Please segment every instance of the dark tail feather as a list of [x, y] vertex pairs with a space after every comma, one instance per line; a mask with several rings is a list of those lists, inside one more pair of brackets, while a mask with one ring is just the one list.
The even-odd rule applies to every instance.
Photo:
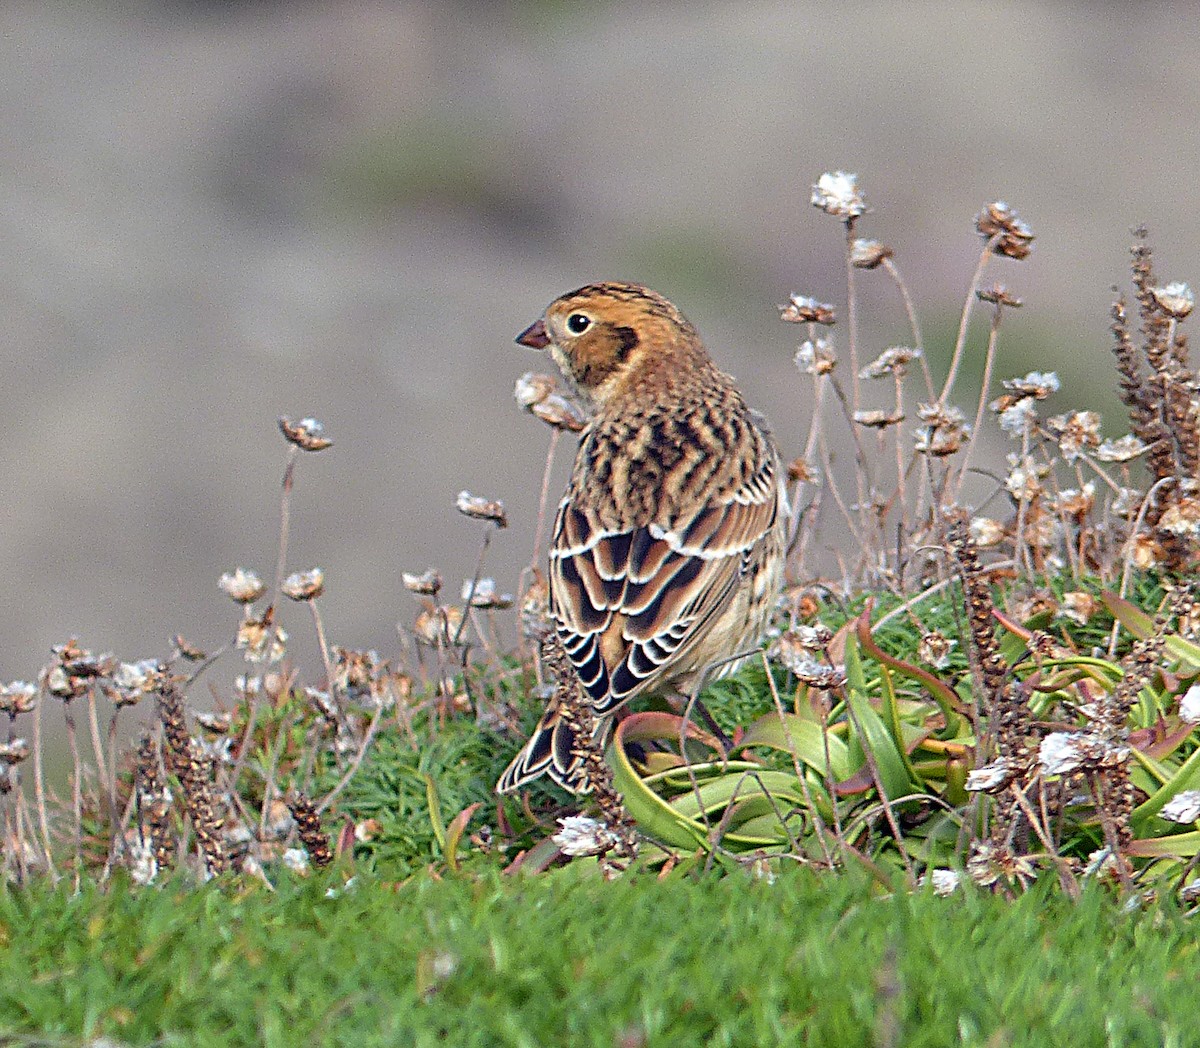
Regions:
[[[571, 726], [560, 717], [556, 707], [547, 710], [529, 739], [500, 777], [495, 787], [495, 793], [502, 794], [511, 793], [544, 774], [571, 793], [582, 794], [591, 792], [581, 760], [572, 752], [575, 746], [575, 735]], [[612, 716], [598, 717], [592, 739], [602, 748], [606, 747], [612, 730]]]

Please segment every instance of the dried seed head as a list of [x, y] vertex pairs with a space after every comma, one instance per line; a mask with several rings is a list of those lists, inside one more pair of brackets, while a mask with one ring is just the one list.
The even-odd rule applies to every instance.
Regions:
[[1032, 432], [1037, 422], [1037, 414], [1035, 406], [1035, 401], [1031, 398], [1023, 398], [1000, 409], [998, 419], [1001, 429], [1013, 439], [1019, 439]]
[[902, 422], [905, 417], [903, 413], [891, 413], [879, 410], [854, 411], [853, 418], [856, 423], [865, 427], [882, 429]]
[[777, 660], [796, 676], [800, 682], [815, 688], [826, 689], [839, 687], [845, 683], [846, 677], [844, 669], [818, 660], [818, 656], [823, 656], [830, 641], [828, 631], [818, 625], [817, 627], [801, 626], [794, 627], [782, 633], [769, 650], [768, 655]]
[[308, 571], [294, 573], [288, 576], [281, 585], [281, 590], [285, 596], [297, 602], [314, 600], [322, 594], [324, 589], [324, 577], [322, 569], [315, 568]]
[[965, 789], [970, 792], [980, 792], [995, 793], [1006, 787], [1013, 777], [1013, 772], [1004, 758], [1000, 758], [968, 773]]
[[258, 600], [265, 591], [265, 585], [259, 576], [255, 572], [238, 567], [234, 572], [222, 574], [219, 580], [219, 585], [233, 601], [243, 604], [249, 604]]
[[875, 360], [865, 366], [860, 370], [859, 377], [864, 379], [871, 378], [877, 379], [887, 377], [889, 374], [902, 377], [907, 373], [908, 366], [912, 361], [920, 358], [922, 354], [920, 349], [902, 346], [895, 346], [884, 350]]
[[112, 677], [113, 688], [107, 690], [111, 701], [117, 706], [134, 705], [147, 695], [157, 691], [163, 684], [163, 666], [155, 659], [147, 659], [133, 663], [121, 662]]
[[1179, 715], [1182, 720], [1189, 723], [1200, 723], [1200, 684], [1193, 684], [1181, 698], [1179, 706]]
[[435, 608], [431, 607], [419, 613], [414, 624], [414, 634], [420, 639], [432, 646], [453, 644], [458, 633], [464, 617], [463, 608], [456, 606], [440, 606]]
[[171, 641], [176, 657], [180, 657], [188, 661], [202, 661], [206, 656], [205, 652], [185, 640], [181, 634], [177, 634], [172, 637]]
[[552, 376], [528, 372], [516, 381], [514, 396], [520, 406], [551, 426], [575, 432], [581, 431], [587, 422], [587, 412], [577, 400], [559, 391], [555, 380]]
[[493, 522], [499, 528], [506, 528], [508, 523], [503, 503], [498, 500], [491, 500], [472, 495], [465, 490], [459, 493], [457, 497], [456, 506], [459, 512], [471, 518]]
[[1095, 449], [1100, 446], [1100, 415], [1093, 411], [1085, 410], [1055, 416], [1047, 420], [1047, 426], [1058, 438], [1060, 451], [1065, 461], [1074, 463], [1085, 450]]
[[0, 763], [10, 766], [20, 763], [28, 758], [30, 751], [27, 741], [23, 738], [14, 738], [9, 741], [0, 745]]
[[836, 314], [833, 305], [821, 302], [812, 297], [792, 293], [788, 304], [779, 306], [781, 313], [781, 320], [793, 323], [813, 323], [829, 326], [836, 322]]
[[324, 428], [321, 422], [313, 418], [303, 418], [297, 423], [293, 424], [285, 417], [280, 417], [278, 421], [279, 427], [286, 440], [302, 450], [312, 452], [320, 451], [331, 447], [334, 442], [324, 436]]
[[1105, 440], [1098, 447], [1096, 451], [1096, 458], [1102, 461], [1123, 463], [1133, 460], [1148, 451], [1148, 446], [1133, 434], [1128, 434], [1116, 440]]
[[557, 391], [531, 407], [531, 413], [551, 427], [579, 433], [586, 426], [588, 418], [587, 412], [579, 402]]
[[17, 680], [0, 687], [0, 713], [7, 713], [10, 718], [22, 713], [31, 712], [37, 704], [37, 686], [30, 682]]
[[1081, 625], [1086, 625], [1100, 608], [1099, 602], [1095, 597], [1088, 593], [1080, 591], [1073, 591], [1064, 593], [1059, 614]]
[[961, 879], [960, 874], [956, 871], [949, 869], [934, 869], [920, 879], [920, 885], [930, 884], [935, 895], [939, 897], [949, 897], [959, 888]]
[[820, 471], [803, 458], [799, 457], [789, 462], [787, 469], [787, 475], [789, 482], [815, 484], [820, 482]]
[[998, 282], [988, 287], [977, 289], [976, 294], [980, 300], [994, 304], [1001, 307], [1019, 308], [1023, 305], [1023, 301], [1010, 294], [1006, 286]]
[[851, 262], [857, 268], [870, 270], [876, 268], [886, 260], [894, 256], [894, 251], [889, 247], [875, 240], [856, 238], [851, 244]]
[[795, 364], [801, 370], [811, 375], [823, 375], [832, 372], [837, 362], [831, 339], [819, 338], [814, 341], [808, 339], [800, 345], [794, 357]]
[[1178, 793], [1161, 808], [1160, 815], [1163, 819], [1178, 823], [1191, 823], [1200, 819], [1200, 790], [1186, 790]]
[[846, 221], [850, 221], [859, 217], [867, 211], [867, 206], [857, 183], [857, 175], [840, 171], [822, 174], [812, 189], [811, 204], [826, 213]]
[[1034, 237], [1028, 225], [1003, 201], [997, 201], [986, 206], [976, 218], [976, 229], [985, 240], [997, 238], [992, 249], [993, 253], [1018, 260], [1026, 258], [1029, 254]]
[[926, 424], [917, 429], [915, 449], [919, 453], [940, 457], [948, 456], [959, 451], [970, 435], [970, 427], [965, 424], [965, 417], [960, 409], [936, 402], [932, 404], [918, 404], [917, 415]]
[[248, 661], [263, 664], [272, 664], [281, 660], [286, 653], [287, 633], [282, 629], [273, 627], [273, 608], [268, 608], [262, 616], [245, 618], [239, 626], [235, 642], [236, 647], [243, 650]]
[[202, 728], [215, 734], [222, 735], [229, 731], [232, 721], [230, 714], [226, 713], [218, 713], [203, 711], [195, 711], [193, 715], [195, 720]]
[[557, 382], [552, 375], [531, 372], [527, 372], [515, 381], [514, 396], [519, 406], [527, 410], [543, 400], [557, 389]]
[[473, 607], [491, 609], [504, 609], [512, 606], [514, 599], [511, 594], [502, 594], [498, 592], [495, 579], [489, 577], [476, 580], [464, 579], [462, 590], [462, 599]]
[[1029, 455], [1023, 458], [1012, 455], [1007, 458], [1011, 468], [1006, 478], [1005, 486], [1010, 495], [1018, 502], [1029, 502], [1040, 496], [1044, 490], [1042, 480], [1049, 472], [1049, 466], [1035, 462]]
[[1031, 397], [1037, 400], [1044, 400], [1060, 389], [1060, 380], [1055, 372], [1042, 372], [1032, 371], [1022, 378], [1006, 380], [1003, 383], [1005, 389], [1011, 392], [1015, 398], [1022, 398]]
[[949, 666], [952, 649], [956, 646], [957, 641], [947, 637], [939, 630], [932, 630], [922, 635], [918, 648], [918, 655], [921, 660], [936, 669], [944, 669]]
[[1200, 535], [1200, 500], [1194, 497], [1185, 496], [1177, 500], [1167, 507], [1159, 519], [1158, 524], [1159, 529], [1178, 536], [1195, 538]]
[[970, 522], [969, 529], [971, 537], [979, 548], [988, 548], [999, 544], [1005, 537], [1006, 533], [1004, 527], [996, 520], [984, 517], [973, 517]]
[[1173, 282], [1161, 287], [1154, 287], [1149, 290], [1156, 304], [1167, 315], [1173, 318], [1180, 319], [1186, 318], [1193, 310], [1195, 303], [1194, 293], [1188, 284], [1183, 282]]
[[558, 820], [561, 829], [552, 836], [552, 840], [563, 853], [572, 857], [600, 855], [609, 851], [619, 843], [619, 838], [604, 822], [584, 816], [569, 816]]
[[405, 587], [411, 592], [422, 595], [435, 596], [442, 589], [443, 581], [441, 575], [436, 569], [430, 568], [420, 575], [406, 572], [402, 573], [402, 580]]
[[1152, 537], [1143, 532], [1139, 532], [1132, 538], [1132, 549], [1131, 558], [1134, 566], [1141, 570], [1146, 570], [1158, 566], [1164, 562], [1166, 553], [1162, 544]]
[[1057, 495], [1054, 502], [1056, 511], [1080, 522], [1093, 510], [1095, 502], [1095, 481], [1087, 481], [1081, 489], [1070, 488], [1062, 489]]
[[389, 664], [373, 650], [353, 650], [334, 645], [332, 651], [334, 658], [334, 675], [333, 686], [340, 693], [355, 700], [369, 696], [375, 683], [390, 671]]

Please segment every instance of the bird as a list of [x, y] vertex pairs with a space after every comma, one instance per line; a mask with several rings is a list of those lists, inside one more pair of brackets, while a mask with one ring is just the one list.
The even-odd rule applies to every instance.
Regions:
[[[590, 413], [554, 523], [548, 570], [550, 623], [576, 672], [595, 719], [595, 742], [606, 745], [618, 710], [637, 696], [671, 689], [689, 695], [711, 668], [714, 677], [729, 673], [756, 648], [769, 621], [782, 585], [788, 511], [783, 467], [766, 419], [748, 407], [732, 378], [717, 368], [691, 322], [665, 297], [636, 283], [600, 282], [563, 294], [515, 338], [519, 345], [547, 351]], [[574, 794], [589, 791], [571, 724], [552, 699], [531, 736], [498, 780], [495, 791], [508, 794], [544, 774]]]

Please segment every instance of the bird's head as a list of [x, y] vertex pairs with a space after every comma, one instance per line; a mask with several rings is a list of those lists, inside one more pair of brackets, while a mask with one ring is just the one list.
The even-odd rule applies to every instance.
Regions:
[[638, 377], [657, 371], [665, 373], [705, 355], [693, 326], [668, 300], [641, 285], [621, 283], [590, 284], [563, 295], [550, 304], [542, 316], [517, 336], [516, 342], [530, 348], [548, 349], [566, 378], [585, 399], [601, 405], [630, 387]]

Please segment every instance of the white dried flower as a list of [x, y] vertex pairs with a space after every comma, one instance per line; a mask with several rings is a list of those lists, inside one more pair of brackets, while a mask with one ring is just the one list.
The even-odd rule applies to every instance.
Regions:
[[837, 359], [833, 349], [832, 340], [819, 337], [816, 341], [808, 340], [801, 344], [794, 357], [794, 362], [799, 369], [811, 375], [822, 375], [830, 373], [836, 365]]
[[847, 221], [857, 218], [866, 212], [867, 206], [857, 183], [857, 175], [840, 171], [822, 174], [813, 188], [811, 200], [811, 204], [829, 214]]
[[1182, 720], [1189, 723], [1200, 723], [1200, 684], [1193, 684], [1181, 698], [1179, 708], [1179, 715]]
[[1100, 605], [1098, 600], [1090, 594], [1082, 591], [1073, 591], [1064, 593], [1059, 613], [1060, 617], [1065, 617], [1081, 625], [1086, 625], [1099, 609]]
[[281, 583], [281, 592], [290, 599], [298, 602], [314, 600], [322, 594], [324, 589], [324, 575], [322, 569], [318, 567], [307, 571], [292, 573]]
[[1095, 452], [1096, 458], [1102, 461], [1124, 463], [1138, 457], [1148, 451], [1148, 446], [1131, 433], [1116, 440], [1106, 440], [1101, 443]]
[[135, 830], [126, 842], [127, 863], [130, 877], [136, 884], [144, 886], [152, 883], [157, 875], [158, 868], [154, 849], [150, 841], [146, 840]]
[[133, 663], [121, 662], [112, 676], [114, 690], [108, 693], [116, 706], [135, 705], [143, 697], [161, 686], [163, 677], [161, 664], [155, 659], [147, 659]]
[[1011, 781], [1013, 774], [1005, 758], [1000, 758], [968, 773], [965, 789], [970, 792], [995, 792], [1003, 788]]
[[1011, 437], [1019, 438], [1031, 432], [1037, 420], [1037, 416], [1034, 399], [1029, 398], [1022, 398], [999, 412], [999, 422], [1001, 429]]
[[1013, 467], [1006, 478], [1005, 487], [1014, 500], [1028, 502], [1038, 497], [1044, 489], [1041, 481], [1046, 469], [1027, 457], [1020, 461], [1014, 457], [1009, 460]]
[[853, 413], [854, 422], [865, 427], [881, 429], [897, 424], [903, 421], [905, 417], [902, 413], [891, 413], [881, 410], [860, 410]]
[[402, 581], [406, 589], [411, 592], [423, 595], [434, 596], [439, 592], [443, 584], [442, 576], [435, 568], [430, 568], [421, 574], [402, 572]]
[[1005, 201], [995, 201], [984, 208], [976, 218], [976, 229], [985, 240], [994, 240], [992, 251], [996, 254], [1019, 260], [1029, 255], [1034, 237], [1029, 227]]
[[1078, 768], [1084, 760], [1079, 747], [1079, 733], [1071, 731], [1053, 731], [1043, 739], [1038, 748], [1038, 760], [1044, 772], [1049, 775], [1060, 775]]
[[957, 641], [947, 637], [939, 630], [933, 630], [923, 634], [918, 646], [918, 656], [922, 661], [936, 669], [944, 669], [949, 666], [952, 649], [957, 645]]
[[1164, 286], [1151, 288], [1151, 293], [1160, 309], [1169, 316], [1178, 319], [1183, 319], [1191, 313], [1195, 304], [1195, 297], [1189, 285], [1183, 282], [1173, 282]]
[[0, 713], [7, 713], [11, 718], [18, 714], [32, 711], [36, 705], [37, 699], [37, 686], [29, 682], [17, 680], [0, 687]]
[[21, 762], [28, 758], [30, 750], [28, 742], [23, 738], [17, 737], [0, 744], [0, 764], [11, 766]]
[[857, 268], [864, 269], [874, 269], [893, 256], [894, 252], [891, 248], [875, 240], [861, 238], [857, 238], [852, 242], [850, 255], [852, 264]]
[[1012, 393], [1022, 397], [1032, 397], [1038, 400], [1044, 400], [1060, 389], [1060, 381], [1056, 372], [1044, 372], [1032, 371], [1022, 378], [1003, 381], [1004, 387]]
[[865, 366], [860, 371], [859, 376], [864, 379], [871, 378], [880, 379], [892, 374], [901, 377], [907, 373], [908, 365], [922, 356], [921, 349], [903, 346], [896, 346], [885, 349], [876, 359]]
[[1166, 820], [1178, 823], [1191, 823], [1200, 819], [1200, 790], [1186, 790], [1177, 794], [1163, 806], [1159, 815]]
[[1047, 424], [1057, 435], [1061, 454], [1066, 462], [1075, 462], [1085, 450], [1097, 448], [1100, 443], [1100, 415], [1094, 411], [1084, 410], [1055, 416], [1049, 419]]
[[281, 860], [284, 866], [296, 875], [305, 876], [309, 871], [309, 858], [306, 851], [301, 848], [288, 848], [282, 853]]
[[236, 647], [245, 651], [245, 657], [249, 662], [272, 664], [281, 660], [286, 652], [287, 633], [282, 628], [273, 628], [270, 614], [261, 617], [244, 619], [239, 627], [235, 643]]
[[960, 408], [935, 402], [918, 404], [917, 415], [925, 425], [915, 431], [916, 438], [915, 448], [917, 452], [937, 457], [941, 457], [956, 453], [970, 436], [970, 427], [965, 424], [965, 417]]
[[324, 450], [332, 446], [332, 441], [324, 436], [324, 429], [323, 424], [314, 418], [308, 417], [301, 419], [299, 423], [292, 424], [286, 417], [280, 417], [278, 423], [281, 431], [287, 441], [305, 451], [314, 452]]
[[960, 886], [961, 878], [959, 872], [949, 869], [934, 869], [920, 879], [920, 886], [931, 884], [935, 895], [939, 897], [947, 897], [954, 893]]
[[1005, 529], [999, 522], [991, 518], [981, 517], [975, 517], [970, 520], [969, 528], [970, 534], [976, 545], [981, 548], [988, 548], [999, 544], [1005, 538]]
[[236, 602], [244, 604], [249, 604], [259, 599], [265, 591], [265, 586], [258, 574], [253, 571], [237, 567], [234, 572], [222, 574], [219, 581], [220, 588], [225, 591], [228, 596]]
[[1161, 530], [1183, 537], [1195, 537], [1200, 534], [1200, 500], [1192, 497], [1183, 497], [1169, 505], [1159, 519], [1158, 526]]
[[507, 528], [507, 519], [503, 503], [498, 500], [489, 500], [485, 498], [473, 495], [465, 489], [457, 495], [456, 506], [459, 512], [471, 518], [489, 521], [494, 523], [500, 528]]
[[789, 296], [788, 304], [779, 306], [781, 320], [791, 323], [813, 323], [828, 326], [836, 323], [836, 311], [832, 304], [822, 302], [813, 297], [794, 293]]
[[511, 594], [503, 594], [499, 592], [494, 578], [486, 577], [476, 580], [468, 579], [464, 580], [462, 588], [462, 599], [469, 602], [473, 607], [488, 609], [504, 609], [512, 606], [514, 599]]
[[552, 840], [563, 853], [570, 856], [586, 856], [602, 854], [612, 849], [618, 842], [618, 838], [604, 822], [584, 816], [569, 816], [559, 819], [560, 830], [552, 836]]
[[556, 390], [557, 384], [554, 378], [550, 375], [531, 372], [527, 372], [515, 381], [514, 396], [519, 406], [528, 409], [540, 402]]

